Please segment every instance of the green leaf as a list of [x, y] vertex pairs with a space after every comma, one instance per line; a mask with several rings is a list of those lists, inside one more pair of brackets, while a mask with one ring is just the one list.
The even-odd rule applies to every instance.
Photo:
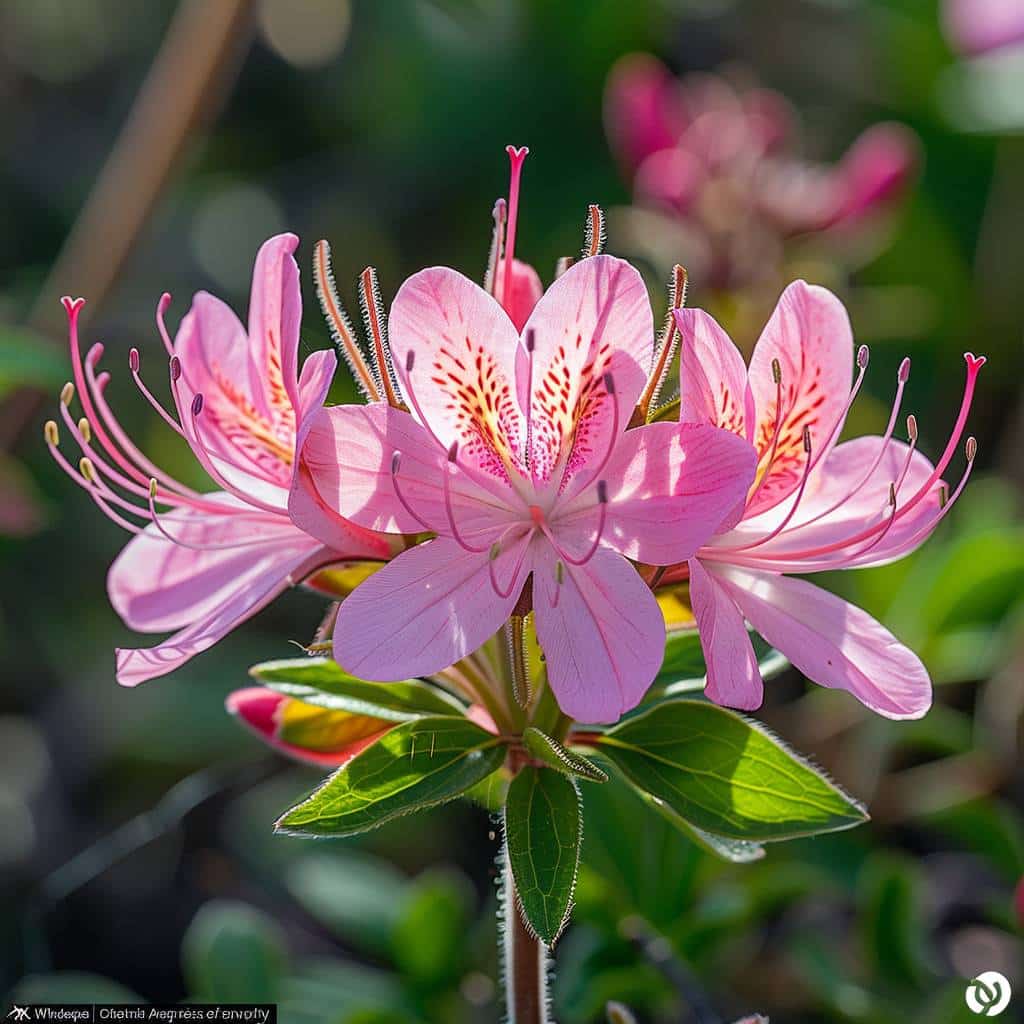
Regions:
[[183, 967], [191, 996], [215, 1002], [247, 1002], [268, 1003], [277, 1001], [280, 983], [287, 965], [287, 956], [284, 938], [278, 926], [270, 917], [244, 903], [216, 900], [204, 904], [197, 913], [187, 931], [182, 944]]
[[457, 798], [497, 769], [506, 755], [499, 739], [464, 718], [448, 717], [417, 718], [394, 728], [336, 772], [307, 799], [284, 814], [274, 826], [277, 832], [293, 835], [324, 836], [349, 836], [372, 829], [397, 817]]
[[759, 841], [780, 840], [848, 828], [866, 821], [865, 810], [811, 765], [787, 749], [762, 726], [724, 708], [698, 700], [667, 700], [607, 731], [594, 742], [633, 785], [665, 803], [675, 814], [702, 831], [727, 838]]
[[33, 974], [23, 977], [8, 994], [7, 999], [11, 1004], [108, 1003], [143, 1003], [142, 997], [109, 978], [87, 972], [71, 971], [62, 971], [49, 974]]
[[389, 683], [368, 682], [349, 675], [329, 658], [300, 658], [270, 661], [251, 667], [250, 674], [264, 685], [302, 702], [335, 711], [341, 711], [399, 722], [426, 716], [464, 714], [464, 708], [460, 702], [439, 688], [418, 680]]
[[582, 837], [582, 817], [579, 792], [574, 781], [560, 771], [530, 766], [521, 770], [510, 785], [505, 811], [505, 833], [509, 860], [524, 917], [529, 926], [546, 945], [552, 946], [568, 922], [577, 875]]
[[523, 735], [524, 746], [529, 754], [549, 767], [566, 774], [580, 777], [589, 781], [604, 782], [609, 778], [605, 772], [582, 754], [568, 749], [551, 737], [531, 726], [525, 729]]
[[663, 662], [654, 685], [671, 683], [680, 680], [704, 680], [707, 670], [699, 636], [696, 629], [670, 633], [667, 638]]

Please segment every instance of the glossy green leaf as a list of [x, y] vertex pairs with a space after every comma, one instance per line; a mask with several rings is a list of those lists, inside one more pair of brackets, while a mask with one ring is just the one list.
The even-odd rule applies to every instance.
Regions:
[[284, 936], [272, 918], [246, 904], [216, 900], [203, 904], [187, 930], [182, 946], [183, 968], [191, 996], [215, 1002], [276, 1002], [287, 959]]
[[523, 915], [530, 928], [549, 946], [555, 942], [568, 921], [576, 882], [582, 837], [582, 815], [579, 792], [574, 781], [562, 772], [546, 768], [530, 766], [521, 770], [510, 785], [505, 811], [505, 832], [508, 856]]
[[605, 772], [582, 754], [568, 749], [557, 741], [534, 727], [527, 727], [523, 734], [524, 746], [529, 754], [549, 767], [561, 772], [595, 782], [605, 782], [609, 778]]
[[397, 726], [332, 775], [313, 795], [284, 814], [275, 825], [276, 831], [292, 835], [345, 836], [367, 831], [400, 816], [457, 798], [497, 769], [505, 757], [499, 739], [462, 717], [433, 717], [416, 719]]
[[660, 703], [610, 730], [596, 741], [600, 749], [635, 786], [666, 804], [671, 811], [701, 831], [734, 839], [759, 841], [778, 840], [848, 828], [867, 820], [864, 810], [813, 766], [790, 751], [759, 724], [716, 705], [696, 700], [671, 700]]
[[265, 686], [302, 702], [331, 710], [341, 711], [399, 722], [426, 716], [464, 714], [464, 706], [441, 689], [419, 680], [385, 683], [369, 682], [350, 675], [329, 658], [301, 658], [269, 661], [250, 668], [250, 674]]

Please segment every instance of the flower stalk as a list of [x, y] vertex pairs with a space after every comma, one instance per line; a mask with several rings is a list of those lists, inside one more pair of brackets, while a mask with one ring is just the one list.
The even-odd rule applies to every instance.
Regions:
[[505, 927], [502, 943], [503, 975], [505, 981], [506, 1021], [510, 1024], [551, 1024], [548, 1009], [548, 953], [540, 939], [530, 931], [523, 918], [506, 846], [501, 854], [502, 878], [500, 889], [501, 910], [500, 919]]

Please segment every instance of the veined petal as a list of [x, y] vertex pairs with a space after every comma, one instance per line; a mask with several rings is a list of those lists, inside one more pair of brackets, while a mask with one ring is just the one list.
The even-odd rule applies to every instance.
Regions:
[[[848, 316], [841, 301], [826, 289], [797, 281], [785, 289], [754, 350], [749, 369], [749, 384], [754, 400], [756, 421], [752, 440], [760, 455], [759, 473], [769, 472], [747, 512], [750, 516], [773, 506], [797, 489], [807, 458], [802, 439], [805, 428], [811, 433], [815, 461], [820, 460], [838, 436], [838, 425], [850, 394], [853, 369], [853, 337]], [[773, 460], [772, 451], [776, 420], [777, 390], [772, 367], [773, 360], [778, 360], [782, 376], [782, 417]]]
[[[781, 534], [744, 552], [745, 564], [758, 564], [770, 570], [799, 573], [825, 559], [841, 569], [845, 564], [876, 565], [913, 550], [927, 537], [921, 530], [940, 513], [939, 482], [934, 485], [932, 494], [896, 520], [885, 532], [861, 540], [855, 539], [866, 530], [891, 519], [890, 486], [903, 479], [897, 495], [897, 507], [920, 489], [934, 471], [931, 462], [917, 450], [911, 453], [908, 444], [891, 438], [883, 453], [881, 436], [864, 436], [836, 446], [812, 475], [813, 491], [810, 487], [791, 522]], [[783, 502], [780, 506], [738, 525], [733, 531], [714, 542], [714, 546], [726, 545], [731, 548], [755, 542], [772, 531], [791, 503]], [[836, 550], [818, 554], [826, 546]], [[836, 547], [848, 538], [850, 543]]]
[[501, 598], [491, 585], [488, 553], [468, 553], [453, 540], [439, 537], [407, 550], [368, 579], [342, 602], [335, 629], [334, 655], [341, 667], [362, 678], [385, 682], [432, 674], [447, 668], [478, 648], [498, 631], [511, 614], [525, 578], [524, 563], [512, 579], [525, 539], [508, 546], [492, 565], [502, 587], [509, 586], [509, 596]]
[[754, 415], [752, 394], [747, 382], [747, 370], [739, 351], [728, 335], [712, 317], [701, 309], [683, 308], [673, 312], [681, 336], [680, 353], [680, 423], [706, 423], [721, 427], [749, 440], [753, 432]]
[[254, 556], [265, 556], [266, 550], [294, 549], [296, 542], [303, 543], [303, 535], [286, 518], [267, 514], [234, 514], [245, 505], [227, 494], [217, 493], [206, 496], [225, 505], [224, 515], [182, 509], [169, 512], [160, 520], [169, 534], [189, 545], [213, 547], [259, 541], [259, 546], [209, 550], [198, 550], [171, 542], [152, 525], [127, 544], [108, 570], [107, 587], [112, 606], [129, 628], [142, 632], [164, 632], [182, 627], [215, 611], [231, 594], [254, 562]]
[[133, 686], [175, 670], [196, 655], [212, 646], [240, 624], [258, 612], [288, 587], [298, 582], [320, 565], [331, 560], [330, 554], [309, 537], [294, 544], [255, 549], [259, 554], [250, 554], [248, 567], [235, 578], [233, 587], [223, 589], [221, 602], [212, 608], [204, 608], [205, 614], [158, 645], [147, 649], [120, 649], [116, 650], [117, 678], [122, 685]]
[[[501, 480], [507, 479], [509, 462], [518, 458], [526, 426], [514, 394], [514, 363], [519, 335], [508, 315], [493, 297], [469, 279], [449, 268], [433, 267], [413, 275], [402, 284], [394, 300], [389, 317], [389, 335], [394, 364], [402, 388], [426, 418], [425, 427], [436, 436], [444, 450], [457, 441], [461, 458]], [[406, 367], [411, 352], [414, 361], [411, 373]]]
[[707, 666], [706, 696], [717, 704], [747, 710], [760, 708], [763, 698], [763, 682], [755, 653], [742, 614], [727, 592], [697, 559], [690, 559], [690, 597]]
[[301, 294], [298, 268], [293, 256], [299, 240], [294, 234], [284, 233], [271, 238], [262, 245], [255, 259], [249, 309], [249, 344], [252, 395], [264, 414], [272, 421], [286, 417], [289, 408], [295, 412], [300, 406], [296, 383], [298, 375], [298, 350], [301, 313]]
[[[602, 475], [607, 485], [607, 519], [604, 542], [630, 559], [663, 566], [687, 560], [710, 538], [726, 516], [744, 499], [753, 477], [756, 457], [749, 443], [729, 432], [706, 424], [677, 424], [668, 422], [651, 424], [625, 432]], [[572, 552], [586, 548], [586, 538], [596, 517], [593, 487], [572, 500], [565, 513], [554, 525], [560, 541]]]
[[639, 703], [660, 668], [664, 652], [665, 624], [658, 603], [631, 563], [610, 549], [600, 547], [584, 566], [563, 565], [561, 584], [556, 578], [556, 552], [548, 545], [537, 545], [534, 560], [533, 592], [537, 637], [544, 651], [549, 682], [562, 710], [573, 719], [590, 723], [611, 723]]
[[885, 628], [864, 611], [803, 580], [733, 568], [716, 567], [717, 578], [754, 628], [811, 680], [827, 687], [847, 690], [870, 709], [886, 717], [896, 719], [921, 718], [931, 705], [931, 681], [921, 660]]
[[555, 281], [538, 302], [523, 331], [524, 338], [533, 337], [534, 347], [532, 373], [526, 347], [520, 348], [517, 363], [517, 393], [524, 412], [531, 417], [533, 471], [538, 481], [546, 481], [557, 467], [567, 464], [568, 477], [593, 457], [602, 458], [612, 442], [612, 402], [605, 389], [604, 374], [612, 374], [620, 430], [625, 429], [645, 382], [653, 357], [653, 320], [646, 288], [638, 272], [623, 260], [604, 255], [581, 260]]
[[[345, 520], [373, 531], [416, 534], [427, 528], [442, 533], [450, 532], [443, 488], [444, 474], [449, 473], [452, 512], [462, 534], [475, 536], [482, 531], [489, 535], [483, 540], [475, 540], [473, 546], [491, 542], [510, 522], [509, 510], [497, 497], [467, 478], [466, 474], [450, 468], [445, 455], [414, 417], [380, 402], [365, 406], [337, 406], [314, 413], [306, 424], [299, 463], [289, 502], [289, 515], [300, 528], [326, 542]], [[399, 458], [397, 472], [393, 472], [396, 452]]]

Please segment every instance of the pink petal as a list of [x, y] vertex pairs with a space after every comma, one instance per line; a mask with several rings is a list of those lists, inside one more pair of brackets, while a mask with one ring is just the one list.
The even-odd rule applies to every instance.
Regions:
[[[744, 499], [753, 477], [756, 459], [751, 444], [724, 430], [704, 424], [655, 423], [625, 432], [601, 477], [607, 481], [608, 506], [604, 542], [628, 558], [662, 566], [687, 560], [709, 539], [725, 517]], [[586, 549], [596, 521], [595, 491], [591, 488], [573, 500], [555, 526], [560, 542], [573, 553]]]
[[700, 309], [684, 308], [675, 311], [675, 320], [681, 336], [680, 353], [680, 423], [707, 423], [721, 427], [748, 439], [753, 432], [753, 398], [747, 383], [747, 370], [739, 351], [728, 335], [710, 315]]
[[724, 567], [715, 569], [721, 584], [757, 632], [786, 656], [808, 679], [828, 687], [847, 690], [873, 711], [892, 719], [921, 718], [931, 705], [931, 681], [920, 659], [866, 612], [801, 579]]
[[[460, 445], [460, 460], [470, 462], [500, 480], [507, 479], [505, 464], [519, 452], [525, 424], [513, 391], [515, 354], [519, 335], [505, 311], [488, 293], [466, 277], [448, 268], [434, 267], [415, 274], [402, 284], [392, 305], [389, 320], [389, 338], [396, 371], [405, 394], [419, 407], [428, 427], [446, 450], [454, 441]], [[411, 373], [406, 366], [411, 353], [414, 361]]]
[[534, 339], [532, 375], [525, 346], [520, 350], [517, 368], [517, 393], [524, 410], [531, 414], [533, 443], [532, 462], [536, 476], [543, 482], [571, 454], [570, 473], [591, 458], [602, 458], [612, 438], [612, 404], [605, 391], [604, 374], [612, 374], [620, 431], [626, 427], [651, 367], [653, 355], [653, 320], [646, 288], [638, 272], [625, 261], [604, 255], [581, 260], [555, 281], [539, 301], [522, 334]]
[[533, 591], [537, 637], [545, 653], [549, 682], [562, 710], [573, 719], [590, 723], [611, 723], [640, 702], [660, 668], [664, 652], [665, 625], [658, 603], [631, 563], [608, 548], [599, 548], [585, 566], [565, 565], [562, 585], [558, 585], [555, 574], [556, 555], [549, 545], [542, 546], [534, 561]]
[[543, 293], [543, 286], [535, 268], [517, 259], [513, 259], [510, 294], [503, 304], [518, 332], [522, 329]]
[[262, 245], [257, 255], [254, 267], [249, 312], [249, 333], [252, 394], [268, 418], [273, 419], [286, 405], [297, 411], [300, 405], [296, 384], [298, 373], [298, 350], [301, 315], [301, 294], [298, 268], [293, 256], [299, 240], [295, 235], [287, 233], [272, 237]]
[[281, 740], [278, 736], [278, 724], [277, 715], [281, 707], [289, 698], [270, 689], [261, 687], [251, 687], [232, 692], [226, 700], [226, 709], [268, 745], [293, 759], [317, 766], [338, 768], [349, 762], [359, 753], [377, 741], [388, 729], [352, 742], [337, 750], [331, 751], [310, 750]]
[[673, 146], [686, 124], [676, 79], [666, 67], [654, 58], [644, 54], [632, 54], [620, 59], [609, 76], [605, 96], [605, 124], [609, 139], [627, 173], [632, 173], [649, 154]]
[[267, 551], [283, 554], [303, 542], [303, 536], [286, 518], [265, 514], [232, 514], [244, 505], [222, 492], [206, 496], [225, 505], [224, 516], [181, 509], [166, 513], [161, 520], [168, 533], [189, 545], [219, 546], [262, 540], [266, 545], [201, 551], [171, 543], [153, 524], [127, 544], [109, 569], [107, 587], [112, 606], [129, 628], [143, 632], [162, 632], [177, 629], [213, 613], [237, 588], [239, 579], [252, 567], [255, 553], [265, 558]]
[[478, 648], [501, 628], [517, 602], [524, 574], [523, 568], [511, 579], [524, 542], [513, 544], [493, 562], [500, 585], [512, 588], [508, 598], [500, 598], [490, 584], [488, 553], [470, 554], [449, 538], [436, 538], [404, 552], [360, 585], [341, 605], [335, 631], [334, 651], [336, 660], [346, 670], [367, 680], [394, 681], [439, 672]]
[[[300, 456], [300, 466], [290, 495], [289, 513], [295, 525], [327, 543], [339, 530], [356, 526], [389, 533], [420, 533], [424, 528], [450, 533], [444, 497], [443, 473], [450, 472], [445, 455], [413, 417], [381, 402], [365, 406], [337, 406], [314, 413], [308, 421]], [[507, 510], [492, 494], [470, 481], [464, 473], [453, 472], [450, 487], [452, 510], [461, 533], [474, 534], [482, 529], [498, 533], [510, 522]], [[419, 519], [413, 516], [399, 500], [392, 471], [394, 453], [399, 453], [398, 484], [402, 496]]]
[[943, 17], [946, 34], [952, 44], [963, 53], [976, 55], [1003, 48], [1024, 40], [1024, 8], [1018, 0], [944, 0]]
[[[805, 497], [788, 527], [775, 538], [750, 550], [749, 557], [779, 571], [799, 573], [825, 556], [841, 568], [853, 557], [858, 565], [877, 565], [907, 553], [923, 543], [922, 528], [939, 513], [939, 483], [934, 485], [932, 494], [896, 520], [876, 545], [869, 539], [855, 541], [827, 555], [808, 555], [804, 560], [800, 554], [853, 538], [874, 524], [888, 522], [892, 511], [889, 502], [890, 485], [903, 478], [897, 497], [897, 509], [926, 483], [934, 469], [930, 461], [918, 451], [914, 451], [908, 464], [909, 445], [891, 438], [883, 453], [881, 437], [865, 436], [838, 445], [814, 472], [815, 489]], [[723, 542], [732, 545], [753, 541], [771, 531], [779, 514], [789, 505], [785, 503], [777, 509], [742, 524]], [[877, 467], [867, 476], [880, 454]]]
[[916, 136], [905, 126], [894, 123], [879, 123], [867, 129], [856, 141], [833, 172], [838, 192], [838, 202], [830, 218], [833, 224], [845, 226], [858, 222], [898, 196], [905, 190], [917, 164], [919, 144]]
[[665, 207], [676, 213], [685, 215], [691, 211], [709, 177], [706, 165], [691, 150], [677, 147], [652, 153], [639, 165], [633, 186], [637, 198]]
[[763, 682], [754, 650], [742, 614], [726, 591], [697, 559], [689, 559], [690, 597], [707, 666], [706, 696], [717, 704], [747, 710], [760, 708], [763, 698]]
[[753, 440], [760, 454], [762, 471], [768, 465], [776, 418], [777, 386], [773, 376], [772, 361], [777, 359], [781, 368], [783, 415], [775, 456], [767, 479], [752, 501], [748, 516], [772, 507], [797, 488], [806, 462], [803, 440], [804, 427], [810, 430], [815, 460], [821, 459], [839, 434], [837, 427], [850, 394], [853, 369], [853, 337], [848, 316], [841, 301], [826, 289], [797, 280], [784, 291], [754, 350], [749, 369], [749, 381], [757, 416]]
[[304, 362], [298, 382], [298, 396], [297, 417], [299, 425], [312, 413], [322, 407], [327, 397], [337, 366], [337, 355], [329, 349], [312, 352]]
[[117, 649], [117, 680], [124, 686], [133, 686], [175, 670], [196, 655], [212, 646], [239, 625], [259, 611], [293, 583], [297, 583], [316, 568], [333, 559], [311, 537], [292, 545], [256, 549], [256, 553], [250, 553], [248, 566], [236, 576], [233, 587], [223, 589], [221, 602], [215, 607], [203, 606], [203, 615], [155, 647], [146, 649]]

